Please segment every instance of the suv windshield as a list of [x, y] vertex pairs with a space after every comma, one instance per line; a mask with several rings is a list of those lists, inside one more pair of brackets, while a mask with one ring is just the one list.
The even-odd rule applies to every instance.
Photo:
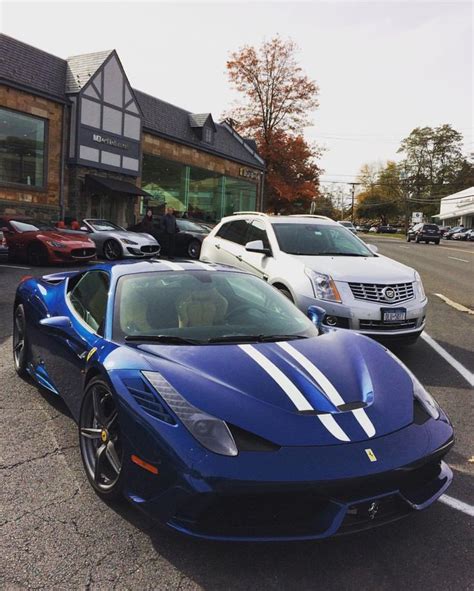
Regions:
[[362, 241], [338, 224], [292, 223], [273, 223], [273, 227], [281, 250], [286, 253], [295, 255], [316, 256], [352, 256], [371, 257], [375, 256]]
[[202, 344], [263, 341], [313, 337], [318, 335], [318, 330], [311, 321], [277, 290], [256, 277], [238, 272], [176, 271], [161, 271], [124, 276], [119, 280], [115, 300], [113, 333], [115, 339], [131, 342], [155, 342], [165, 344]]
[[21, 233], [26, 232], [44, 230], [55, 230], [52, 225], [47, 223], [31, 219], [26, 219], [24, 220], [10, 220], [10, 223], [14, 229]]

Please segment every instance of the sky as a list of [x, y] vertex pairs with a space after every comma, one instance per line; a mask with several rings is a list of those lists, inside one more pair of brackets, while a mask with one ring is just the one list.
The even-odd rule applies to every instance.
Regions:
[[312, 125], [304, 130], [306, 139], [326, 148], [318, 164], [324, 169], [323, 182], [354, 180], [362, 164], [397, 158], [399, 143], [414, 127], [449, 123], [464, 135], [466, 153], [474, 152], [473, 118], [474, 100], [473, 71], [474, 37], [473, 4], [470, 0], [445, 2], [421, 1], [299, 1], [231, 2], [224, 0], [203, 3], [199, 1], [135, 2], [106, 1], [82, 2], [63, 0], [56, 2], [0, 0], [0, 31], [63, 58], [106, 49], [116, 49], [133, 87], [194, 112], [211, 112], [217, 121], [237, 97], [227, 80], [226, 63], [230, 53], [247, 44], [257, 46], [277, 34], [295, 41], [299, 48], [297, 57], [304, 70], [319, 86], [319, 108], [311, 114]]

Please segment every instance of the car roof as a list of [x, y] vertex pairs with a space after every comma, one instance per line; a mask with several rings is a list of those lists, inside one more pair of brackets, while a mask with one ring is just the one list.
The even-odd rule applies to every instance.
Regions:
[[249, 213], [247, 214], [244, 213], [240, 214], [236, 214], [222, 218], [220, 223], [244, 219], [255, 219], [266, 220], [273, 225], [274, 224], [280, 224], [284, 223], [297, 224], [299, 223], [312, 224], [337, 225], [337, 222], [328, 218], [320, 217], [313, 217], [309, 215], [270, 215], [255, 213]]
[[[77, 272], [78, 274], [85, 271], [100, 270], [108, 272], [115, 278], [122, 276], [136, 274], [156, 272], [185, 271], [219, 271], [234, 272], [249, 275], [251, 274], [231, 266], [219, 264], [203, 263], [199, 261], [176, 261], [170, 262], [159, 259], [149, 259], [145, 260], [125, 260], [113, 262], [104, 262], [91, 265]], [[58, 277], [64, 273], [57, 273]]]

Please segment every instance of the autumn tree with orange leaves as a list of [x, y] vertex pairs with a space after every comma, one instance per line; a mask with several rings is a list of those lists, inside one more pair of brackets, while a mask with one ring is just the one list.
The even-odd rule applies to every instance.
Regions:
[[319, 169], [314, 161], [320, 154], [319, 149], [307, 143], [302, 134], [303, 128], [310, 123], [309, 113], [318, 107], [318, 88], [315, 82], [309, 79], [298, 64], [296, 57], [297, 47], [293, 40], [286, 41], [277, 36], [271, 40], [264, 42], [260, 47], [246, 46], [231, 54], [227, 64], [228, 76], [233, 88], [241, 94], [241, 100], [226, 115], [232, 119], [235, 127], [243, 136], [250, 137], [256, 141], [259, 152], [266, 161], [265, 203], [267, 208], [276, 212], [308, 211], [311, 200], [318, 196]]

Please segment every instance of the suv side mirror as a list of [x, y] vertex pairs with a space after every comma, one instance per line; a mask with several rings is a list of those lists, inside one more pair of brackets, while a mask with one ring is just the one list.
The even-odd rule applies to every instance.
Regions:
[[263, 254], [266, 256], [271, 256], [272, 252], [271, 253], [271, 249], [267, 248], [264, 247], [263, 241], [259, 240], [249, 242], [245, 245], [245, 249], [249, 252], [254, 252]]
[[309, 318], [318, 329], [320, 329], [323, 321], [326, 314], [325, 310], [318, 306], [312, 305], [308, 307], [307, 314]]
[[375, 245], [371, 244], [367, 244], [367, 246], [374, 254], [378, 253], [378, 247]]

